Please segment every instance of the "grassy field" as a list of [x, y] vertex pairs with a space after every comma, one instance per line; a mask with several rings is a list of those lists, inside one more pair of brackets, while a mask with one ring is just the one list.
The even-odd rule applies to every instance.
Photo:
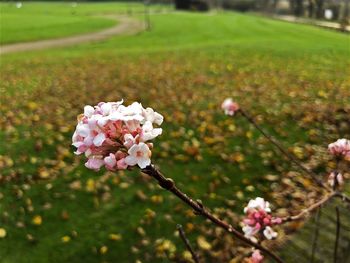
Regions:
[[[16, 2], [2, 3], [0, 5], [0, 44], [4, 44], [54, 38], [86, 33], [100, 30], [104, 28], [110, 27], [117, 22], [103, 16], [114, 14], [125, 14], [128, 12], [141, 12], [144, 8], [142, 4], [136, 3], [100, 3], [96, 4], [69, 2], [55, 2], [51, 3], [43, 2], [24, 2], [20, 8], [16, 7]], [[167, 6], [156, 5], [152, 7], [152, 11], [156, 11], [170, 8]]]
[[[171, 259], [185, 260], [184, 248], [176, 234], [176, 224], [181, 223], [195, 245], [208, 262], [227, 262], [234, 257], [232, 250], [236, 245], [230, 238], [211, 228], [184, 206], [136, 171], [113, 174], [103, 171], [96, 173], [84, 168], [82, 159], [73, 155], [70, 140], [75, 127], [76, 117], [86, 104], [123, 99], [128, 103], [137, 100], [165, 115], [163, 135], [155, 141], [153, 160], [167, 176], [174, 178], [182, 189], [214, 209], [216, 213], [236, 225], [244, 203], [251, 197], [261, 195], [271, 200], [278, 213], [285, 213], [283, 207], [298, 208], [306, 199], [305, 187], [310, 188], [310, 181], [303, 175], [292, 176], [288, 173], [292, 168], [254, 129], [238, 116], [234, 119], [225, 118], [218, 107], [225, 97], [231, 96], [255, 116], [262, 125], [278, 138], [283, 140], [288, 149], [317, 172], [329, 170], [333, 164], [324, 153], [327, 143], [350, 133], [348, 120], [350, 95], [349, 62], [349, 37], [343, 34], [312, 27], [275, 21], [260, 17], [229, 12], [204, 14], [175, 12], [171, 14], [152, 15], [152, 30], [132, 36], [122, 36], [98, 43], [81, 45], [77, 47], [5, 55], [1, 58], [0, 151], [1, 186], [0, 227], [6, 230], [7, 236], [0, 240], [0, 262], [167, 262]], [[89, 15], [102, 12], [101, 5], [90, 4], [85, 7]], [[119, 4], [102, 4], [108, 11]], [[203, 238], [211, 243], [209, 251], [203, 243]]]

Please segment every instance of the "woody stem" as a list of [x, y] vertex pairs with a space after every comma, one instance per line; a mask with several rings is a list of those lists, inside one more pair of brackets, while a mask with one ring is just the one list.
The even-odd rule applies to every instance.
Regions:
[[261, 128], [255, 121], [252, 117], [247, 114], [244, 110], [240, 109], [239, 110], [239, 111], [245, 119], [247, 119], [257, 130], [275, 146], [281, 153], [302, 170], [311, 176], [314, 181], [320, 186], [327, 189], [329, 188], [325, 185], [323, 183], [317, 176], [314, 172], [307, 168], [295, 157], [291, 154], [287, 152], [281, 144]]
[[176, 187], [175, 183], [172, 179], [164, 177], [155, 167], [154, 165], [150, 165], [143, 169], [142, 168], [142, 172], [154, 178], [162, 188], [172, 193], [189, 206], [194, 210], [196, 214], [200, 215], [209, 220], [216, 225], [222, 228], [233, 235], [240, 240], [246, 244], [260, 250], [271, 258], [276, 262], [283, 263], [282, 259], [272, 252], [263, 246], [252, 241], [237, 230], [233, 226], [218, 218], [208, 211], [209, 210], [199, 202], [195, 201], [184, 193], [178, 188]]

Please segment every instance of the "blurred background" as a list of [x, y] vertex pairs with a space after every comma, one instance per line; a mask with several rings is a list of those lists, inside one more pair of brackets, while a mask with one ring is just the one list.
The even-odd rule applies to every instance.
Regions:
[[[287, 216], [319, 200], [321, 192], [308, 177], [291, 164], [248, 123], [238, 115], [231, 119], [223, 115], [220, 106], [225, 97], [231, 97], [247, 110], [262, 127], [282, 143], [289, 152], [324, 179], [336, 164], [327, 153], [327, 145], [339, 138], [350, 138], [350, 79], [349, 0], [193, 0], [159, 1], [148, 0], [143, 2], [0, 1], [0, 262], [191, 262], [191, 258], [177, 234], [176, 225], [182, 224], [189, 239], [204, 262], [243, 262], [243, 256], [251, 250], [197, 216], [187, 207], [161, 189], [149, 178], [136, 170], [112, 173], [104, 170], [94, 172], [84, 167], [84, 158], [74, 155], [71, 140], [78, 114], [82, 113], [84, 105], [95, 105], [101, 101], [118, 101], [123, 98], [127, 104], [138, 101], [164, 115], [163, 134], [155, 140], [152, 160], [168, 177], [172, 177], [180, 188], [212, 209], [214, 213], [239, 228], [244, 206], [252, 197], [261, 196], [270, 201], [277, 216]], [[350, 233], [349, 209], [332, 201], [316, 215], [310, 215], [309, 219], [278, 227], [279, 240], [268, 244], [288, 262], [332, 262], [335, 231], [334, 207], [340, 205], [342, 227], [338, 262], [349, 262]]]

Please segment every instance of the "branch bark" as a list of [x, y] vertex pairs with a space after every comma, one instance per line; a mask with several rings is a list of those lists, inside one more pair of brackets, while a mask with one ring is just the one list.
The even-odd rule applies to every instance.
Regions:
[[307, 215], [308, 215], [315, 210], [319, 208], [327, 202], [336, 195], [336, 192], [332, 192], [332, 193], [326, 196], [319, 201], [315, 203], [309, 207], [303, 210], [298, 214], [293, 216], [289, 216], [282, 218], [282, 223], [284, 223], [301, 219], [302, 218]]
[[282, 145], [278, 142], [271, 136], [264, 131], [255, 121], [252, 117], [247, 114], [244, 110], [240, 109], [239, 110], [239, 111], [242, 115], [245, 118], [266, 138], [285, 156], [302, 170], [311, 176], [312, 179], [320, 186], [327, 189], [329, 188], [318, 178], [317, 174], [312, 171], [304, 166], [298, 159], [286, 151]]
[[195, 263], [199, 263], [199, 259], [197, 255], [194, 251], [189, 241], [186, 236], [184, 231], [182, 227], [182, 225], [178, 224], [177, 227], [177, 229], [181, 238], [185, 245], [188, 251], [190, 252]]
[[317, 212], [315, 220], [315, 230], [312, 243], [311, 261], [311, 263], [314, 263], [316, 250], [317, 248], [317, 244], [319, 233], [319, 224], [321, 216], [322, 210], [320, 206], [317, 211]]
[[346, 193], [335, 192], [335, 197], [336, 197], [340, 198], [343, 202], [347, 202], [349, 206], [350, 204], [350, 197], [345, 194]]
[[154, 178], [162, 188], [172, 193], [189, 206], [194, 210], [196, 214], [200, 215], [209, 220], [216, 225], [222, 228], [233, 235], [244, 243], [257, 249], [258, 249], [271, 258], [276, 262], [283, 263], [282, 259], [274, 253], [261, 245], [254, 242], [247, 238], [241, 233], [233, 227], [233, 226], [218, 218], [208, 211], [201, 203], [202, 202], [197, 202], [192, 199], [175, 186], [174, 180], [165, 177], [156, 169], [154, 165], [150, 165], [140, 171]]
[[337, 221], [336, 228], [336, 236], [334, 250], [334, 263], [337, 263], [338, 261], [338, 248], [339, 244], [340, 228], [341, 224], [340, 223], [340, 215], [339, 208], [340, 207], [336, 206], [336, 223]]

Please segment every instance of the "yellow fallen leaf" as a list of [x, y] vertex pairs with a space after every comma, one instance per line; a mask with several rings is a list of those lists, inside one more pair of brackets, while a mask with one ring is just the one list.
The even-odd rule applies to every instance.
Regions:
[[33, 217], [32, 222], [34, 225], [41, 225], [42, 223], [42, 217], [39, 215], [37, 215]]
[[44, 179], [48, 178], [50, 174], [49, 171], [43, 168], [42, 167], [39, 171], [39, 177], [43, 179]]
[[0, 238], [5, 238], [7, 234], [6, 230], [4, 228], [0, 228]]
[[159, 195], [155, 195], [151, 196], [151, 201], [156, 204], [162, 203], [163, 201], [163, 197]]
[[118, 241], [122, 239], [122, 236], [119, 234], [113, 234], [113, 233], [109, 235], [109, 239], [114, 241]]
[[69, 242], [71, 239], [71, 237], [69, 236], [63, 236], [61, 239], [62, 242], [65, 243]]
[[106, 246], [102, 246], [100, 249], [100, 253], [102, 254], [106, 254], [108, 250], [108, 247]]
[[29, 101], [27, 105], [30, 110], [36, 110], [38, 107], [37, 103], [32, 101], [30, 101], [30, 103]]
[[246, 137], [249, 139], [251, 139], [253, 137], [253, 133], [251, 131], [247, 131], [246, 133]]
[[198, 246], [202, 249], [205, 250], [210, 250], [212, 246], [210, 245], [212, 244], [208, 243], [204, 236], [199, 236], [197, 239]]
[[186, 250], [187, 251], [184, 251], [182, 255], [185, 260], [187, 261], [194, 262], [192, 260], [192, 256], [190, 252]]
[[95, 189], [95, 181], [92, 179], [88, 179], [86, 183], [86, 191], [89, 192], [93, 192]]

